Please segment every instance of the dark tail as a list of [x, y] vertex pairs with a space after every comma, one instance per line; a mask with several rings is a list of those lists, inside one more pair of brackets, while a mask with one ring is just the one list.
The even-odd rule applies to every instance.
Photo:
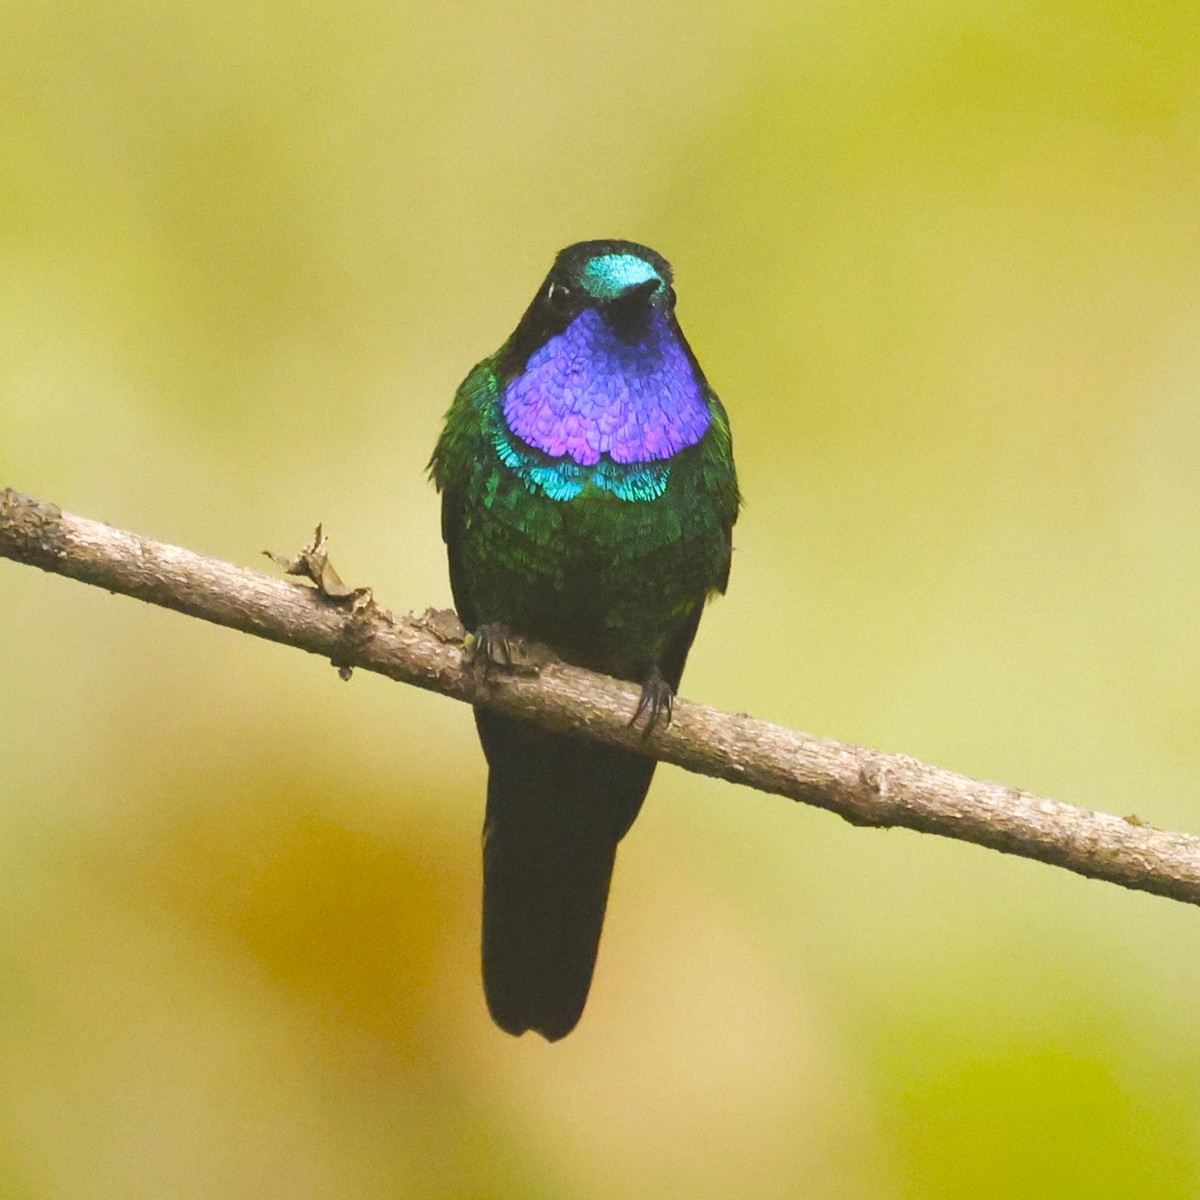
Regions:
[[483, 973], [488, 1007], [496, 1024], [516, 1036], [531, 1028], [552, 1042], [568, 1034], [580, 1019], [591, 983], [617, 845], [637, 815], [655, 768], [654, 760], [567, 734], [555, 734], [491, 713], [476, 711], [476, 720], [490, 769], [484, 834]]

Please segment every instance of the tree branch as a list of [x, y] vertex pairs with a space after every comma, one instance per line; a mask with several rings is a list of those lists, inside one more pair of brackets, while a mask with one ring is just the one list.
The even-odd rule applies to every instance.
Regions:
[[898, 826], [966, 841], [1062, 867], [1080, 874], [1195, 904], [1200, 902], [1200, 837], [1157, 830], [1135, 820], [1077, 808], [1002, 785], [975, 781], [906, 757], [812, 737], [742, 715], [732, 715], [679, 698], [670, 725], [646, 735], [628, 724], [640, 696], [635, 686], [555, 661], [532, 664], [526, 672], [482, 674], [464, 661], [462, 628], [451, 612], [396, 619], [373, 602], [368, 591], [325, 586], [327, 594], [69, 514], [9, 490], [0, 490], [0, 556], [320, 655], [344, 671], [357, 667], [560, 730], [572, 730], [702, 773], [827, 809], [857, 825]]

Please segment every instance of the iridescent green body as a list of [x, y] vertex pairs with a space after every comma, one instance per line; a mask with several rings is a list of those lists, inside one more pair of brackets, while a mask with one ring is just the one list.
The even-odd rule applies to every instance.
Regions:
[[698, 612], [710, 592], [725, 589], [730, 561], [730, 530], [738, 504], [727, 419], [717, 398], [711, 395], [714, 420], [704, 440], [673, 457], [665, 491], [654, 499], [629, 501], [589, 481], [571, 501], [555, 501], [530, 489], [497, 455], [489, 427], [496, 419], [501, 351], [477, 366], [458, 391], [434, 459], [434, 479], [447, 496], [443, 532], [452, 550], [455, 593], [466, 599], [467, 612], [459, 614], [469, 628], [496, 620], [525, 636], [546, 642], [568, 661], [639, 683]]
[[[467, 628], [485, 630], [500, 624], [516, 635], [544, 642], [566, 661], [643, 684], [654, 703], [676, 690], [704, 603], [726, 586], [739, 499], [727, 417], [678, 328], [669, 265], [648, 248], [625, 242], [591, 242], [565, 249], [514, 333], [498, 352], [475, 367], [456, 393], [430, 467], [443, 499], [442, 520], [456, 605]], [[499, 1026], [516, 1035], [532, 1028], [553, 1041], [572, 1030], [582, 1011], [591, 981], [617, 845], [637, 815], [654, 771], [654, 760], [570, 734], [552, 733], [477, 708], [476, 721], [490, 769], [484, 835], [483, 966], [488, 1006]]]

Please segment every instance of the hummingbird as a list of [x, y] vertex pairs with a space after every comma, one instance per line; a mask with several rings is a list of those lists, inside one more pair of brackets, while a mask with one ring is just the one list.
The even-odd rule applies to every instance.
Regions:
[[[428, 469], [442, 497], [442, 526], [455, 605], [485, 661], [502, 667], [510, 635], [543, 643], [564, 661], [642, 685], [641, 699], [630, 723], [646, 715], [646, 729], [666, 719], [707, 598], [726, 589], [731, 559], [731, 533], [740, 505], [728, 419], [679, 326], [671, 266], [649, 247], [620, 239], [576, 243], [562, 250], [509, 339], [470, 372], [455, 395]], [[654, 759], [566, 732], [553, 732], [476, 706], [474, 719], [489, 769], [483, 837], [482, 967], [486, 1003], [497, 1026], [515, 1036], [532, 1029], [549, 1041], [561, 1039], [578, 1024], [591, 985], [617, 847], [640, 811], [656, 766]]]

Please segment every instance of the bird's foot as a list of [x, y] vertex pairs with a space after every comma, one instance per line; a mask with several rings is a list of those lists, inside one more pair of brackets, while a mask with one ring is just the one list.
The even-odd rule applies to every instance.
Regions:
[[484, 679], [496, 672], [513, 675], [536, 675], [549, 663], [556, 660], [549, 648], [514, 634], [502, 622], [490, 622], [482, 625], [464, 639], [464, 662], [473, 667], [477, 678]]
[[498, 621], [480, 625], [464, 642], [464, 662], [474, 667], [476, 674], [485, 676], [495, 670], [512, 672], [514, 660], [514, 644], [516, 640], [507, 627]]
[[670, 724], [673, 709], [674, 691], [655, 665], [645, 678], [637, 707], [628, 725], [635, 726], [645, 714], [646, 720], [642, 736], [647, 736], [656, 729], [661, 721], [663, 727]]

